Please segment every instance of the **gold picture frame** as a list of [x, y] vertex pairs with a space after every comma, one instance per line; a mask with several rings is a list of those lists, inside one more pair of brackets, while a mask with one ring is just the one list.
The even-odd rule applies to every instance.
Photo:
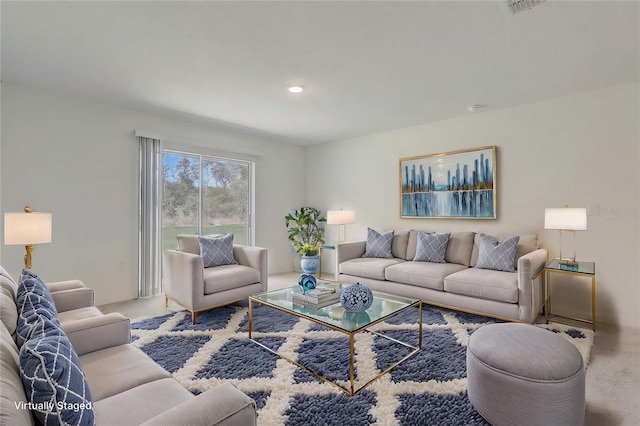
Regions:
[[497, 197], [496, 186], [496, 146], [486, 146], [479, 148], [467, 149], [448, 152], [404, 158], [399, 159], [400, 199], [400, 218], [445, 218], [468, 219], [496, 219], [496, 201]]

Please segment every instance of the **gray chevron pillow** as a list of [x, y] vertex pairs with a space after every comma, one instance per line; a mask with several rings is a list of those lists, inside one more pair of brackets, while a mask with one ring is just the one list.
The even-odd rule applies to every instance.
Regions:
[[416, 254], [413, 261], [418, 261], [438, 263], [446, 263], [445, 256], [446, 251], [450, 235], [450, 233], [438, 233], [430, 234], [419, 230], [417, 237], [417, 243]]
[[368, 228], [366, 245], [365, 250], [365, 254], [361, 257], [376, 258], [393, 258], [391, 247], [394, 234], [394, 231], [389, 231], [383, 234], [381, 234], [374, 229]]
[[515, 272], [515, 261], [516, 251], [519, 240], [519, 236], [515, 236], [505, 239], [500, 242], [492, 236], [483, 234], [480, 235], [478, 259], [475, 267], [483, 269], [489, 269], [508, 272]]
[[198, 236], [198, 240], [200, 247], [200, 252], [203, 259], [204, 267], [213, 267], [222, 265], [237, 264], [233, 254], [233, 244], [234, 234], [227, 234], [219, 237], [203, 236]]

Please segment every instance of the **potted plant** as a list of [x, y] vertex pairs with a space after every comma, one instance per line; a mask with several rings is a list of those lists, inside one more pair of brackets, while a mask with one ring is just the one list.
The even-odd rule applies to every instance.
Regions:
[[300, 208], [291, 210], [285, 217], [285, 224], [288, 229], [288, 238], [291, 242], [296, 252], [302, 255], [301, 262], [301, 266], [304, 271], [308, 273], [316, 273], [319, 267], [319, 245], [323, 243], [324, 229], [320, 226], [322, 222], [326, 222], [326, 218], [323, 217], [320, 210], [312, 207], [302, 207]]

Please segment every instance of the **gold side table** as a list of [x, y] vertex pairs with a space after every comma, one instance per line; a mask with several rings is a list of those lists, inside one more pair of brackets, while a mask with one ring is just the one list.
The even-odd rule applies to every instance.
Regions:
[[[587, 324], [591, 324], [593, 331], [596, 331], [596, 291], [595, 268], [595, 262], [586, 262], [580, 261], [574, 266], [561, 264], [558, 259], [554, 259], [545, 266], [546, 278], [546, 282], [545, 315], [547, 323], [551, 321], [572, 325], [572, 323], [566, 322], [566, 320], [572, 320]], [[551, 280], [550, 278], [552, 274], [564, 274], [586, 278], [590, 278], [591, 282], [592, 301], [591, 302], [591, 319], [570, 317], [552, 313], [551, 292]]]

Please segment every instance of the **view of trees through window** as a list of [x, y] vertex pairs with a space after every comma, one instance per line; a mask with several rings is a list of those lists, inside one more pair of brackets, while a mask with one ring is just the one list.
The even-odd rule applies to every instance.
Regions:
[[169, 151], [164, 151], [164, 181], [162, 201], [162, 229], [163, 249], [175, 249], [177, 244], [176, 239], [177, 234], [197, 234], [204, 235], [233, 233], [235, 244], [249, 245], [250, 207], [250, 185], [251, 163]]

